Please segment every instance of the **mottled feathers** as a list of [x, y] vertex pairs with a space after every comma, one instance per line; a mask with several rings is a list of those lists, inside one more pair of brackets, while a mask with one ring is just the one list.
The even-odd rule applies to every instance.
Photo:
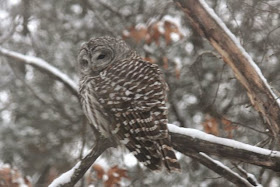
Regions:
[[152, 170], [159, 170], [164, 166], [170, 171], [179, 171], [180, 167], [178, 163], [172, 147], [170, 143], [170, 138], [167, 127], [167, 109], [166, 104], [167, 86], [157, 65], [144, 61], [121, 40], [110, 37], [100, 37], [91, 40], [83, 45], [78, 58], [80, 71], [80, 96], [83, 109], [88, 119], [104, 136], [113, 137], [128, 148], [135, 156], [139, 161]]

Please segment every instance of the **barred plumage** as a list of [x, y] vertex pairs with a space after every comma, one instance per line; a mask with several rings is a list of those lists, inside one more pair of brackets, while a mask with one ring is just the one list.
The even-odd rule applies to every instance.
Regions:
[[81, 49], [78, 57], [80, 72], [80, 97], [83, 109], [88, 119], [104, 136], [116, 138], [120, 143], [125, 145], [135, 156], [139, 161], [152, 170], [160, 170], [162, 165], [166, 167], [168, 171], [179, 171], [180, 167], [177, 161], [175, 154], [171, 145], [167, 127], [167, 114], [166, 99], [167, 86], [157, 65], [144, 61], [121, 40], [110, 37], [100, 37], [91, 40], [83, 45]]

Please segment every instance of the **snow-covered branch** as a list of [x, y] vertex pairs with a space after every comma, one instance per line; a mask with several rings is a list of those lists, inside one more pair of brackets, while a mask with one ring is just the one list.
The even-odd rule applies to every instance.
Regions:
[[268, 84], [260, 69], [259, 68], [250, 56], [241, 45], [237, 38], [235, 37], [223, 22], [207, 4], [204, 0], [173, 0], [184, 12], [190, 23], [199, 34], [209, 40], [210, 43], [222, 57], [224, 61], [231, 67], [236, 77], [246, 90], [250, 100], [255, 109], [262, 114], [263, 119], [265, 119], [266, 123], [264, 123], [276, 140], [279, 138], [280, 126], [280, 100], [272, 90]]
[[185, 128], [178, 127], [172, 124], [168, 124], [169, 131], [171, 132], [172, 143], [174, 148], [181, 153], [186, 154], [192, 151], [199, 152], [203, 152], [210, 155], [214, 155], [218, 156], [222, 158], [248, 163], [271, 169], [278, 172], [280, 171], [280, 152], [266, 149], [258, 147], [243, 143], [233, 140], [219, 137], [209, 134], [203, 132], [195, 129]]
[[51, 76], [55, 77], [57, 79], [62, 82], [65, 86], [69, 88], [69, 89], [73, 94], [77, 96], [78, 92], [78, 87], [77, 85], [69, 76], [62, 72], [58, 69], [47, 62], [40, 58], [25, 55], [0, 47], [0, 55], [16, 60], [16, 62], [28, 64], [36, 68], [37, 68]]
[[96, 143], [89, 153], [71, 169], [68, 171], [64, 173], [54, 180], [49, 186], [50, 187], [71, 187], [75, 185], [84, 175], [86, 172], [99, 156], [107, 149], [111, 147], [115, 146], [115, 143], [110, 140], [111, 139], [99, 138]]
[[190, 156], [191, 157], [195, 159], [210, 169], [214, 171], [221, 176], [225, 178], [238, 186], [250, 187], [254, 186], [244, 178], [240, 176], [240, 175], [229, 168], [219, 161], [213, 159], [206, 154], [202, 152], [198, 152], [200, 153], [191, 153]]
[[[224, 158], [257, 165], [279, 172], [280, 170], [280, 152], [268, 150], [229, 139], [216, 137], [216, 136], [208, 134], [198, 130], [187, 128], [182, 128], [172, 124], [167, 124], [171, 135], [172, 144], [175, 149], [180, 152], [197, 160], [201, 163], [227, 179], [231, 177], [230, 181], [236, 184], [243, 184], [243, 186], [251, 186], [249, 182], [219, 162], [211, 160], [211, 159], [208, 155], [215, 155]], [[84, 174], [95, 161], [107, 148], [115, 146], [113, 142], [108, 139], [101, 138], [88, 154], [77, 164], [73, 168], [56, 179], [50, 186], [53, 187], [62, 187], [72, 186], [78, 182], [78, 180], [82, 178]], [[220, 173], [220, 169], [225, 172]]]
[[246, 176], [246, 178], [249, 182], [255, 186], [257, 186], [261, 187], [262, 185], [258, 182], [256, 178], [253, 174], [249, 173], [240, 166], [236, 165], [236, 167], [245, 178]]

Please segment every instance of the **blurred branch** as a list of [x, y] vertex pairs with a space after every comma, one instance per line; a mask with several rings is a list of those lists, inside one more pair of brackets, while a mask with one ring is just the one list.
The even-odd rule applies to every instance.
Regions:
[[16, 62], [21, 63], [28, 64], [44, 72], [49, 75], [54, 77], [61, 82], [71, 91], [73, 95], [78, 96], [78, 87], [76, 83], [67, 75], [58, 69], [47, 62], [40, 58], [35, 57], [21, 54], [17, 52], [11, 51], [4, 48], [0, 47], [0, 55], [7, 57], [10, 59], [15, 61]]
[[236, 164], [234, 164], [235, 166], [240, 172], [245, 178], [246, 176], [246, 178], [251, 184], [255, 186], [259, 186], [260, 184], [257, 180], [253, 174], [249, 173], [240, 166], [239, 166]]
[[196, 58], [195, 56], [194, 59], [191, 63], [191, 67], [193, 65], [200, 59], [205, 55], [212, 55], [218, 59], [221, 59], [221, 56], [213, 51], [205, 50], [206, 51], [199, 52], [197, 56], [196, 54]]
[[2, 44], [9, 40], [15, 32], [16, 28], [17, 24], [18, 25], [14, 20], [12, 23], [11, 21], [11, 25], [10, 28], [4, 30], [6, 30], [6, 31], [0, 38], [0, 44]]
[[[210, 105], [214, 105], [215, 102], [217, 98], [218, 94], [218, 93], [222, 79], [223, 73], [225, 68], [225, 64], [224, 64], [220, 73], [220, 78], [219, 76], [218, 84], [216, 89], [214, 98], [210, 104]], [[206, 107], [208, 107], [207, 105]]]
[[175, 5], [171, 2], [170, 2], [166, 3], [166, 4], [161, 10], [161, 11], [156, 19], [159, 21], [160, 20], [165, 16], [167, 12], [170, 7], [174, 6]]
[[[280, 9], [277, 8], [277, 5], [270, 5], [269, 3], [265, 2], [260, 2], [265, 5], [266, 5], [271, 9], [261, 9], [251, 5], [245, 2], [240, 2], [243, 4], [248, 7], [253, 8], [251, 9], [255, 9], [259, 11], [264, 12], [273, 13], [280, 14]], [[260, 6], [263, 7], [263, 6], [264, 5]]]
[[50, 102], [49, 104], [45, 99], [44, 101], [43, 97], [36, 93], [36, 91], [25, 81], [23, 77], [22, 77], [17, 73], [15, 69], [12, 65], [13, 64], [9, 64], [10, 67], [16, 78], [21, 81], [26, 88], [41, 102], [43, 103], [41, 104], [48, 105], [50, 106]]
[[174, 99], [170, 99], [172, 100], [169, 100], [170, 106], [170, 108], [173, 112], [175, 114], [176, 118], [180, 124], [181, 127], [188, 127], [186, 120], [184, 116], [178, 108], [176, 104], [176, 102], [174, 102]]
[[272, 33], [280, 28], [280, 26], [278, 26], [269, 31], [267, 35], [266, 34], [266, 38], [264, 42], [264, 51], [263, 49], [264, 53], [262, 57], [261, 63], [263, 63], [263, 62], [268, 51], [268, 45], [270, 37]]
[[[170, 110], [173, 111], [174, 115], [175, 115], [176, 119], [180, 124], [181, 127], [189, 127], [187, 123], [187, 122], [186, 118], [189, 117], [185, 115], [187, 114], [185, 114], [179, 109], [177, 105], [178, 101], [176, 100], [176, 96], [174, 90], [176, 90], [176, 86], [178, 85], [171, 84], [169, 80], [169, 76], [167, 76], [166, 79], [167, 84], [168, 84], [170, 89], [168, 94], [170, 95], [168, 95], [169, 101], [168, 99], [170, 106]], [[174, 86], [175, 89], [171, 89], [171, 86]]]
[[50, 187], [72, 187], [83, 177], [86, 172], [100, 155], [107, 149], [114, 146], [115, 142], [114, 144], [110, 139], [107, 139], [102, 137], [98, 139], [98, 140], [94, 146], [88, 154], [70, 170], [64, 173], [53, 181], [49, 186]]
[[102, 0], [98, 0], [96, 1], [108, 10], [115, 14], [116, 15], [120, 18], [122, 19], [123, 22], [125, 20], [125, 16], [120, 12], [118, 12], [120, 11], [116, 9], [108, 4], [101, 1]]
[[190, 157], [195, 159], [208, 168], [214, 171], [221, 176], [225, 178], [229, 181], [237, 185], [238, 186], [247, 187], [251, 187], [255, 185], [250, 184], [247, 180], [242, 177], [237, 173], [233, 171], [228, 167], [223, 164], [219, 161], [213, 159], [206, 154], [201, 152], [197, 153], [190, 153], [192, 152], [188, 153]]
[[89, 2], [88, 1], [89, 5], [87, 8], [93, 12], [96, 18], [99, 22], [104, 28], [107, 32], [109, 32], [112, 36], [116, 37], [118, 36], [118, 32], [117, 34], [116, 31], [112, 29], [112, 28], [105, 19], [104, 20], [102, 16], [100, 16], [100, 12], [98, 12], [98, 9], [97, 11], [95, 7], [94, 9], [94, 5], [93, 5]]
[[205, 55], [211, 55], [217, 58], [217, 59], [221, 59], [222, 58], [218, 54], [213, 51], [205, 50], [200, 52], [195, 56], [190, 64], [192, 64], [187, 68], [191, 69], [191, 70], [195, 76], [198, 81], [197, 80], [197, 84], [199, 87], [200, 88], [199, 91], [200, 98], [201, 98], [205, 97], [203, 95], [205, 94], [203, 90], [204, 90], [202, 85], [201, 84], [201, 77], [199, 73], [199, 72], [196, 67], [200, 61], [203, 57]]
[[259, 68], [245, 50], [240, 44], [237, 39], [229, 30], [219, 17], [215, 13], [206, 3], [204, 0], [173, 0], [182, 10], [195, 30], [202, 36], [208, 39], [211, 45], [217, 50], [224, 60], [232, 69], [236, 77], [245, 88], [247, 90], [247, 94], [253, 106], [261, 115], [265, 121], [266, 128], [268, 128], [278, 144], [279, 139], [280, 125], [280, 102], [268, 84], [267, 81], [262, 74]]
[[63, 118], [64, 116], [64, 119], [68, 121], [69, 124], [73, 123], [77, 123], [79, 122], [79, 118], [78, 120], [74, 120], [73, 116], [66, 111], [68, 111], [65, 106], [66, 105], [62, 103], [62, 101], [57, 98], [57, 94], [56, 96], [52, 91], [49, 95], [50, 95], [50, 98], [52, 98], [52, 102], [50, 107], [55, 111], [59, 113]]

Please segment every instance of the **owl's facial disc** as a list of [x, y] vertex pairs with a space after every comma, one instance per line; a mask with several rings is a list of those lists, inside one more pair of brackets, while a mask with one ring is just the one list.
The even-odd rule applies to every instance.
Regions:
[[94, 71], [100, 71], [106, 68], [112, 61], [114, 56], [113, 55], [113, 51], [107, 48], [101, 47], [97, 47], [92, 50], [91, 60], [92, 64], [91, 65], [91, 69]]
[[82, 51], [81, 49], [80, 55], [79, 53], [78, 59], [80, 71], [85, 72], [89, 71], [90, 61], [87, 54], [87, 51], [83, 49]]

